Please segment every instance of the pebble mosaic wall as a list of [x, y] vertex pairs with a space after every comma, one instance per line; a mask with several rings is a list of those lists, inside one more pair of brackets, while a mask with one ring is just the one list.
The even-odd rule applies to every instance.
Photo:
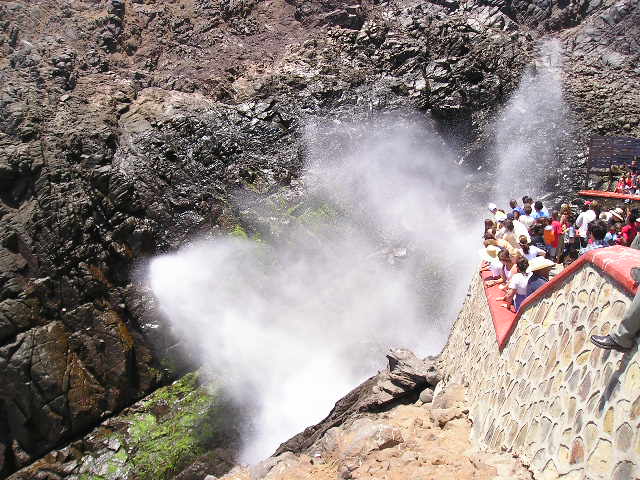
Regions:
[[481, 445], [511, 451], [529, 465], [537, 479], [590, 479], [627, 480], [640, 478], [640, 358], [637, 347], [625, 354], [596, 348], [589, 340], [591, 334], [607, 334], [612, 326], [618, 323], [632, 298], [592, 263], [586, 263], [572, 275], [564, 279], [559, 286], [533, 303], [524, 311], [503, 351], [499, 351], [483, 287], [479, 278], [473, 281], [465, 303], [441, 355], [442, 366], [446, 383], [460, 383], [466, 385], [475, 441]]

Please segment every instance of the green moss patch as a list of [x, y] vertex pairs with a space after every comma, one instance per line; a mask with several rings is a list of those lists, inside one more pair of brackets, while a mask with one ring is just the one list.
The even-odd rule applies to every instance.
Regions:
[[212, 471], [225, 473], [233, 464], [239, 441], [238, 416], [242, 413], [219, 392], [211, 386], [202, 385], [198, 373], [190, 373], [171, 385], [159, 389], [118, 416], [109, 420], [86, 437], [84, 455], [77, 459], [69, 480], [169, 480], [193, 462], [205, 460], [210, 464]]
[[240, 225], [236, 225], [229, 233], [229, 235], [235, 238], [245, 239], [249, 238], [247, 233], [246, 232]]
[[198, 375], [193, 373], [185, 376], [174, 384], [158, 390], [143, 403], [143, 411], [132, 415], [125, 419], [130, 425], [126, 441], [128, 453], [127, 462], [134, 473], [133, 478], [140, 480], [159, 480], [171, 478], [195, 458], [203, 454], [216, 445], [221, 443], [224, 436], [224, 424], [220, 422], [220, 417], [227, 415], [227, 405], [216, 392], [199, 385]]

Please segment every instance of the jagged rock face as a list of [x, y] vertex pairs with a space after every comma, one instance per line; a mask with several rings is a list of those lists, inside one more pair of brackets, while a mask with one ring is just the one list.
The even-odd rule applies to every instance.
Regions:
[[482, 0], [482, 3], [499, 7], [507, 15], [518, 24], [536, 28], [542, 31], [556, 31], [564, 28], [576, 26], [591, 15], [607, 8], [615, 3], [619, 4], [622, 2], [613, 2], [609, 0], [508, 0]]
[[[305, 152], [301, 139], [306, 119], [318, 115], [358, 120], [381, 110], [415, 110], [432, 116], [445, 137], [454, 137], [472, 168], [485, 161], [492, 134], [486, 128], [497, 107], [507, 99], [532, 55], [535, 38], [519, 22], [548, 20], [558, 8], [534, 0], [509, 3], [508, 8], [491, 1], [394, 1], [383, 4], [305, 1], [114, 0], [57, 2], [3, 1], [0, 8], [0, 342], [0, 471], [11, 471], [96, 424], [102, 416], [121, 409], [156, 386], [160, 379], [158, 363], [174, 345], [160, 330], [145, 328], [158, 320], [147, 293], [134, 286], [132, 269], [154, 253], [170, 250], [197, 234], [226, 231], [241, 221], [230, 197], [239, 189], [254, 195], [287, 187], [299, 171]], [[615, 70], [617, 82], [632, 82], [627, 66], [637, 60], [637, 6], [631, 0], [616, 6], [595, 0], [580, 2], [580, 17], [594, 23], [564, 34], [575, 58], [568, 81], [584, 136], [599, 114], [588, 98], [614, 68], [601, 68], [603, 57], [592, 58], [594, 52], [613, 50], [625, 58]], [[611, 102], [611, 112], [634, 111], [632, 90]], [[624, 38], [609, 37], [592, 7], [616, 25]], [[630, 133], [637, 132], [636, 116], [618, 128]], [[593, 78], [594, 86], [580, 95], [584, 78]], [[619, 130], [605, 122], [600, 132]]]
[[565, 61], [567, 94], [567, 98], [575, 115], [581, 117], [580, 128], [592, 134], [640, 137], [640, 93], [637, 87], [640, 81], [640, 5], [636, 1], [625, 0], [601, 6], [578, 28], [563, 32], [562, 37], [565, 43], [568, 57]]
[[383, 411], [403, 402], [415, 402], [422, 390], [428, 389], [433, 390], [439, 380], [435, 358], [419, 359], [411, 351], [399, 349], [390, 351], [387, 355], [388, 363], [387, 368], [364, 382], [337, 402], [335, 406], [326, 418], [319, 423], [306, 429], [280, 445], [275, 454], [276, 456], [286, 452], [300, 453], [305, 451], [321, 438], [332, 428], [343, 424], [354, 417], [362, 413]]

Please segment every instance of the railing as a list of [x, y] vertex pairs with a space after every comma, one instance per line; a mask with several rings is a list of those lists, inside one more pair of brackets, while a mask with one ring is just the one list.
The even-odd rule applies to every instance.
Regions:
[[627, 200], [636, 201], [640, 202], [640, 195], [635, 195], [620, 193], [606, 191], [596, 190], [581, 190], [577, 193], [581, 196], [588, 197], [595, 197], [607, 199], [618, 200]]
[[[582, 268], [588, 262], [601, 271], [631, 295], [635, 295], [637, 286], [630, 275], [630, 268], [640, 266], [640, 250], [619, 246], [592, 250], [581, 256], [574, 262], [555, 276], [547, 283], [524, 300], [517, 314], [502, 306], [504, 302], [496, 299], [504, 295], [504, 291], [495, 286], [488, 287], [484, 283], [484, 287], [496, 334], [496, 338], [500, 351], [504, 348], [517, 325], [518, 320], [526, 310], [530, 308], [543, 298], [548, 296], [563, 285], [566, 280]], [[490, 276], [490, 272], [480, 272], [484, 282]]]

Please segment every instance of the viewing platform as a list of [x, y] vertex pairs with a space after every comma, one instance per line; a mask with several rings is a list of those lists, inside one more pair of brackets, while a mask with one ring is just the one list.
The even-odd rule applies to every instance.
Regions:
[[[630, 268], [636, 266], [640, 266], [640, 250], [633, 249], [621, 246], [615, 246], [606, 248], [589, 251], [555, 276], [547, 283], [535, 292], [524, 301], [518, 313], [503, 307], [504, 302], [497, 299], [503, 296], [505, 292], [496, 285], [489, 287], [483, 282], [486, 297], [491, 314], [499, 348], [503, 349], [515, 327], [519, 318], [525, 313], [527, 309], [539, 299], [548, 295], [553, 291], [561, 286], [566, 279], [570, 277], [587, 263], [598, 269], [619, 285], [630, 295], [635, 295], [637, 287], [629, 274]], [[480, 272], [483, 280], [490, 278], [490, 272]]]
[[587, 252], [525, 300], [518, 314], [507, 311], [496, 298], [504, 293], [496, 287], [486, 288], [482, 277], [476, 274], [465, 302], [441, 355], [441, 362], [445, 369], [444, 389], [449, 384], [465, 384], [473, 426], [471, 435], [480, 445], [512, 452], [523, 460], [538, 478], [625, 480], [640, 477], [640, 357], [637, 344], [625, 353], [598, 348], [589, 341], [591, 335], [606, 335], [620, 322], [637, 289], [629, 274], [630, 267], [640, 266], [640, 251], [625, 247], [615, 246]]

